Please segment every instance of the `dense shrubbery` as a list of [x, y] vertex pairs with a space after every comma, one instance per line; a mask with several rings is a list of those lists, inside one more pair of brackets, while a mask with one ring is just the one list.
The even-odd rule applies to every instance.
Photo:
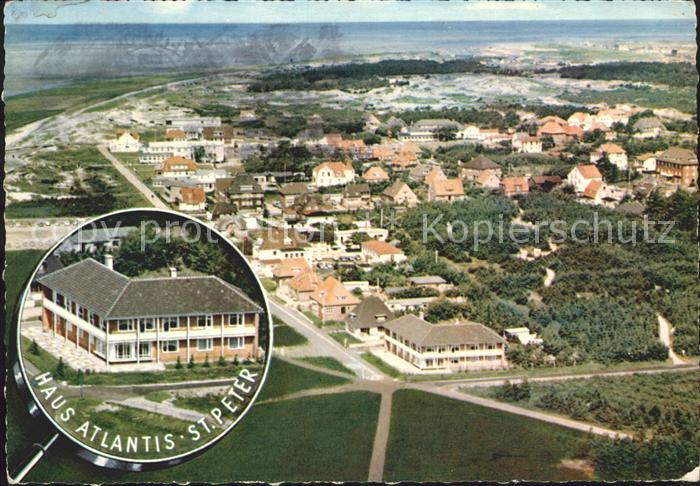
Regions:
[[266, 75], [250, 85], [248, 89], [252, 92], [264, 92], [278, 90], [295, 90], [316, 89], [320, 90], [335, 89], [359, 89], [366, 90], [388, 85], [387, 76], [425, 75], [433, 74], [472, 73], [496, 73], [504, 75], [518, 75], [519, 71], [487, 66], [476, 59], [462, 59], [442, 62], [427, 60], [386, 60], [374, 63], [353, 63], [315, 67], [296, 72], [282, 71], [274, 72]]
[[620, 80], [671, 85], [678, 86], [695, 87], [698, 81], [696, 67], [689, 63], [641, 62], [611, 62], [591, 65], [565, 66], [559, 69], [560, 75], [565, 78], [611, 80]]

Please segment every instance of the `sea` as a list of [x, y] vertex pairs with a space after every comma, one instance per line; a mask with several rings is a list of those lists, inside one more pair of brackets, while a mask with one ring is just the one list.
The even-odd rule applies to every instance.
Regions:
[[63, 84], [67, 80], [87, 77], [141, 75], [180, 72], [197, 72], [249, 65], [264, 65], [369, 55], [427, 53], [443, 56], [469, 55], [484, 46], [500, 44], [541, 44], [564, 43], [583, 46], [587, 43], [644, 42], [694, 43], [695, 39], [695, 19], [691, 20], [511, 21], [318, 23], [288, 24], [126, 24], [6, 25], [5, 46], [6, 55], [5, 76], [5, 96]]

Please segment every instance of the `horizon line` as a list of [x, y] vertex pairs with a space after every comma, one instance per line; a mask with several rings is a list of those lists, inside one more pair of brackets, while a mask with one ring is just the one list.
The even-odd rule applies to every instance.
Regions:
[[696, 18], [661, 18], [651, 19], [647, 18], [631, 19], [594, 19], [558, 18], [560, 19], [491, 19], [469, 20], [379, 20], [351, 21], [340, 20], [330, 21], [319, 21], [259, 22], [248, 22], [244, 20], [233, 22], [210, 21], [194, 22], [171, 21], [173, 22], [155, 21], [127, 22], [67, 22], [45, 23], [19, 22], [5, 22], [5, 26], [46, 26], [69, 25], [230, 25], [301, 25], [324, 24], [367, 24], [384, 23], [388, 24], [419, 23], [459, 23], [478, 22], [485, 23], [508, 22], [519, 23], [542, 22], [649, 22], [669, 21], [695, 22]]

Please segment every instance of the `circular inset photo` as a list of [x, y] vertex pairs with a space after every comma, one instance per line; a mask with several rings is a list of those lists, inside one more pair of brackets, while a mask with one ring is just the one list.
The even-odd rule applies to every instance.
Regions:
[[158, 210], [131, 210], [112, 213], [84, 225], [53, 247], [38, 266], [25, 292], [17, 326], [19, 369], [30, 398], [57, 429], [80, 447], [81, 455], [99, 464], [133, 468], [135, 463], [153, 466], [178, 463], [206, 449], [232, 429], [251, 406], [263, 385], [271, 356], [272, 334], [271, 318], [262, 287], [243, 255], [217, 231], [180, 213]]

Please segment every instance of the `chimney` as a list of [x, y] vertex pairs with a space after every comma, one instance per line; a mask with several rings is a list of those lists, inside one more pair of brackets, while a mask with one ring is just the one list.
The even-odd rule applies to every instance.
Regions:
[[177, 276], [177, 268], [175, 267], [169, 267], [170, 275], [171, 278], [176, 278]]
[[110, 254], [105, 254], [104, 258], [104, 262], [105, 266], [111, 270], [113, 270], [113, 256]]

